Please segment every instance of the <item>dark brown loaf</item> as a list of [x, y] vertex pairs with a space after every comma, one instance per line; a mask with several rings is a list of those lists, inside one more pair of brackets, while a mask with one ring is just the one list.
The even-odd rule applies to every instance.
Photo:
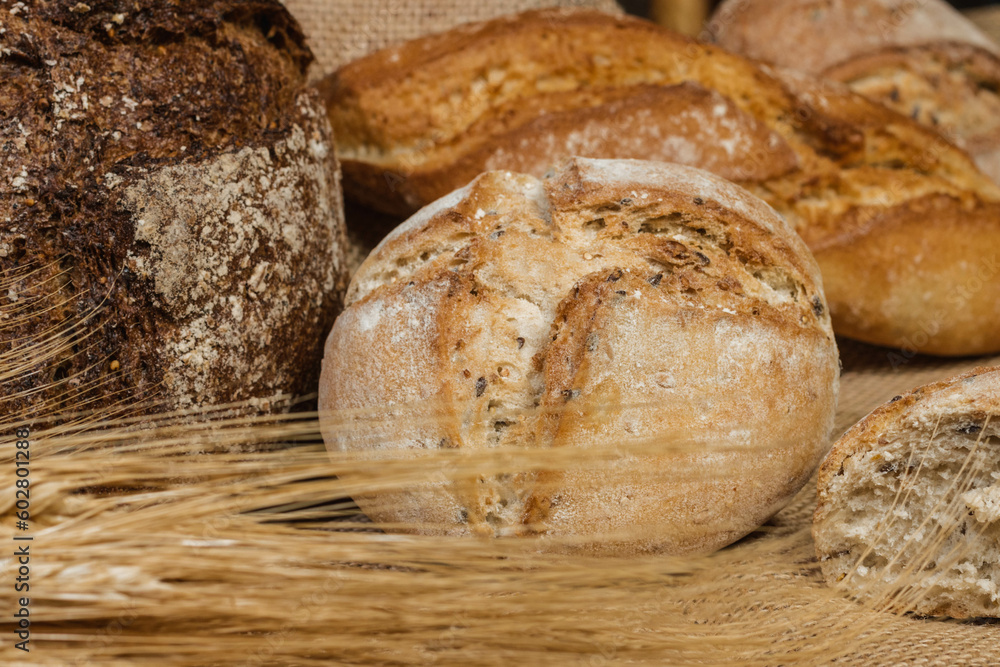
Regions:
[[346, 308], [328, 338], [319, 393], [324, 435], [331, 450], [371, 450], [373, 456], [414, 457], [431, 448], [568, 447], [587, 449], [648, 442], [655, 447], [578, 469], [439, 480], [405, 491], [356, 497], [371, 518], [433, 533], [495, 535], [540, 534], [578, 538], [598, 552], [690, 552], [716, 549], [750, 532], [785, 504], [808, 478], [827, 444], [838, 393], [838, 358], [817, 267], [801, 240], [770, 208], [741, 189], [706, 172], [664, 163], [576, 159], [544, 181], [511, 172], [490, 172], [411, 217], [376, 248], [352, 279]]
[[963, 375], [922, 387], [879, 407], [847, 433], [834, 447], [821, 467], [818, 479], [818, 502], [813, 527], [817, 553], [827, 582], [881, 608], [963, 618], [1000, 615], [1000, 368], [980, 368]]
[[993, 279], [1000, 253], [1000, 189], [975, 168], [967, 154], [917, 123], [836, 85], [758, 65], [716, 47], [692, 41], [646, 22], [583, 11], [532, 12], [465, 27], [385, 50], [343, 68], [324, 85], [344, 164], [347, 195], [395, 213], [409, 212], [463, 184], [484, 169], [515, 168], [540, 176], [558, 160], [570, 155], [667, 160], [708, 168], [747, 187], [788, 218], [816, 254], [827, 279], [827, 291], [837, 332], [860, 340], [938, 354], [974, 354], [1000, 350], [1000, 284]]
[[158, 399], [157, 410], [252, 400], [265, 407], [276, 395], [311, 393], [317, 377], [321, 337], [333, 322], [344, 289], [342, 200], [329, 126], [314, 93], [304, 90], [306, 68], [311, 59], [298, 26], [277, 1], [149, 2], [0, 2], [0, 196], [0, 258], [5, 300], [0, 342], [10, 361], [2, 389], [7, 413], [48, 418], [57, 410], [124, 407], [143, 399]]
[[861, 93], [946, 134], [953, 141], [970, 151], [983, 171], [1000, 182], [1000, 47], [944, 0], [731, 0], [721, 5], [707, 28], [720, 45], [749, 57], [844, 82]]

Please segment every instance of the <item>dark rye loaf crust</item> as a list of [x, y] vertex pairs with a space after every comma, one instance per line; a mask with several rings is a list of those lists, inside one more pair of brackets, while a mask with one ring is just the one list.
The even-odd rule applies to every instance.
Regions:
[[[313, 93], [305, 89], [305, 72], [312, 58], [298, 25], [277, 0], [184, 2], [163, 0], [22, 3], [0, 0], [0, 325], [0, 402], [6, 414], [35, 419], [61, 411], [123, 407], [128, 412], [173, 409], [250, 400], [267, 410], [274, 397], [310, 393], [317, 383], [322, 338], [339, 310], [346, 279], [342, 250], [344, 230], [339, 174], [327, 122]], [[137, 407], [146, 398], [156, 404]]]

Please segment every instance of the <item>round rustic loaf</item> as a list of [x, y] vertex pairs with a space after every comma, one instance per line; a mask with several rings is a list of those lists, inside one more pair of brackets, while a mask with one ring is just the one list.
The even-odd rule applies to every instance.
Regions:
[[840, 586], [858, 598], [880, 608], [962, 618], [985, 616], [1000, 617], [1000, 368], [980, 368], [963, 375], [920, 388], [875, 410], [839, 440], [822, 465], [818, 480], [818, 505], [814, 518], [813, 533], [824, 576], [830, 584]]
[[[330, 450], [372, 450], [406, 458], [434, 448], [569, 447], [593, 451], [630, 443], [652, 443], [652, 448], [624, 450], [605, 466], [441, 480], [401, 492], [363, 495], [355, 499], [374, 521], [400, 523], [427, 533], [494, 535], [539, 534], [583, 540], [593, 551], [627, 553], [654, 551], [682, 553], [717, 549], [747, 534], [780, 509], [807, 480], [827, 447], [838, 391], [838, 356], [817, 266], [801, 240], [771, 208], [737, 186], [700, 170], [665, 163], [577, 158], [545, 180], [509, 172], [490, 172], [416, 214], [377, 246], [353, 278], [345, 307], [327, 341], [319, 389], [324, 436]], [[395, 419], [371, 419], [372, 411]], [[678, 443], [700, 442], [696, 450]]]
[[328, 123], [316, 96], [303, 87], [310, 56], [299, 27], [277, 0], [184, 3], [141, 0], [128, 3], [35, 3], [6, 5], [0, 22], [0, 138], [0, 284], [3, 288], [0, 340], [7, 365], [1, 379], [5, 413], [49, 420], [56, 411], [134, 409], [139, 400], [155, 401], [142, 410], [185, 408], [249, 400], [265, 408], [277, 397], [311, 392], [322, 347], [317, 341], [333, 323], [346, 284], [341, 247], [344, 233], [339, 176]]

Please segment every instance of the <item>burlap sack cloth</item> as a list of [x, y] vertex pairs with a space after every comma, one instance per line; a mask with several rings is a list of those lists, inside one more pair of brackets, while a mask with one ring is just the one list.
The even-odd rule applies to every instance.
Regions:
[[443, 31], [463, 23], [488, 20], [504, 14], [555, 6], [588, 7], [616, 13], [623, 12], [614, 0], [282, 0], [303, 26], [316, 59], [311, 75], [316, 80], [348, 62], [383, 48], [425, 35]]

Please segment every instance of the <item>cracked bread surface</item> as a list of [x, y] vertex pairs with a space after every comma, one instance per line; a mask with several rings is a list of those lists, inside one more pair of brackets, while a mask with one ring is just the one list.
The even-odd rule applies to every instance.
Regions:
[[[543, 139], [546, 132], [589, 134], [602, 152], [615, 141], [628, 141], [639, 122], [618, 129], [605, 104], [627, 111], [626, 100], [647, 116], [647, 125], [660, 126], [664, 138], [692, 136], [691, 127], [671, 128], [671, 121], [685, 108], [698, 110], [703, 128], [693, 134], [703, 151], [720, 150], [729, 153], [729, 169], [755, 167], [759, 170], [736, 180], [760, 185], [766, 200], [788, 214], [796, 228], [833, 227], [841, 209], [872, 202], [853, 202], [851, 190], [884, 186], [888, 179], [901, 180], [882, 207], [921, 195], [914, 188], [953, 195], [969, 190], [997, 200], [999, 191], [974, 168], [967, 156], [917, 124], [834, 85], [759, 66], [721, 48], [691, 40], [646, 21], [585, 11], [545, 10], [470, 25], [380, 51], [340, 69], [321, 85], [337, 135], [338, 151], [345, 164], [347, 192], [389, 212], [409, 213], [468, 182], [465, 172], [446, 182], [448, 169], [471, 154], [488, 148], [516, 150], [526, 124], [544, 122], [535, 136]], [[797, 203], [803, 198], [825, 198], [835, 210], [819, 219]], [[592, 108], [607, 117], [605, 125], [585, 132], [575, 115]], [[642, 158], [683, 156], [683, 151], [649, 140]], [[408, 184], [413, 177], [434, 180], [434, 189]], [[742, 141], [745, 152], [725, 147], [735, 138]], [[379, 189], [367, 167], [377, 171], [383, 182]], [[651, 88], [666, 89], [650, 100]], [[385, 183], [385, 172], [398, 176]], [[655, 112], [663, 104], [669, 105], [667, 112]]]
[[980, 368], [963, 375], [920, 388], [879, 408], [854, 427], [835, 445], [821, 467], [818, 480], [818, 506], [812, 523], [817, 553], [826, 581], [879, 608], [958, 618], [1000, 617], [1000, 368]]
[[[623, 451], [609, 464], [467, 478], [442, 476], [414, 489], [358, 496], [357, 501], [374, 520], [437, 534], [532, 535], [582, 538], [594, 552], [708, 552], [744, 536], [781, 508], [806, 481], [826, 447], [838, 391], [838, 357], [817, 267], [800, 239], [768, 206], [739, 188], [706, 172], [658, 162], [574, 159], [546, 180], [509, 172], [490, 172], [424, 209], [396, 229], [372, 253], [352, 280], [345, 309], [327, 340], [319, 393], [324, 435], [330, 450], [368, 450], [375, 456], [406, 457], [441, 448], [570, 447], [602, 453], [617, 444], [645, 444], [641, 450]], [[672, 446], [674, 442], [697, 441], [697, 447]]]

